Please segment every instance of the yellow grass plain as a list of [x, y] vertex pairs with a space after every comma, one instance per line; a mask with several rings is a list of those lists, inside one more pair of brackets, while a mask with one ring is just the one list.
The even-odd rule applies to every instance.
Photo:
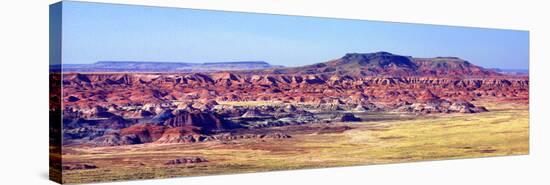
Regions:
[[[529, 119], [528, 106], [523, 104], [476, 102], [476, 104], [485, 106], [491, 111], [477, 114], [439, 114], [422, 116], [415, 119], [351, 123], [338, 123], [334, 125], [350, 125], [355, 128], [344, 132], [323, 134], [319, 133], [296, 135], [289, 139], [274, 139], [268, 140], [246, 139], [226, 143], [214, 142], [183, 144], [149, 144], [113, 147], [87, 148], [78, 148], [64, 147], [63, 164], [78, 163], [91, 163], [99, 168], [86, 170], [63, 170], [63, 183], [76, 183], [123, 180], [238, 173], [312, 168], [391, 163], [434, 160], [529, 154]], [[191, 164], [173, 165], [164, 165], [165, 161], [186, 156], [202, 156], [210, 162]], [[241, 102], [242, 105], [252, 104], [257, 106], [257, 102]]]

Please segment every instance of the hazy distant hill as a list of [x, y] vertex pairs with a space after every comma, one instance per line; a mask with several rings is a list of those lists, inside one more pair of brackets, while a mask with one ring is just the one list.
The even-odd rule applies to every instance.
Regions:
[[529, 70], [527, 69], [505, 69], [495, 68], [490, 69], [492, 70], [499, 73], [511, 75], [521, 75], [525, 76], [529, 75]]
[[[66, 72], [199, 72], [216, 71], [239, 70], [252, 70], [276, 68], [282, 66], [275, 66], [263, 61], [246, 61], [224, 62], [202, 63], [165, 62], [139, 61], [100, 61], [92, 64], [63, 64], [63, 71]], [[61, 66], [51, 66], [54, 68], [58, 68]]]

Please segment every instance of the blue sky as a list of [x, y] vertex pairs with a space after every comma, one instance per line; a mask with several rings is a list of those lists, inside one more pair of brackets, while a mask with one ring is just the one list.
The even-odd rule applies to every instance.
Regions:
[[273, 15], [200, 10], [120, 5], [65, 1], [63, 5], [63, 63], [91, 63], [102, 60], [161, 61], [188, 62], [210, 62], [262, 60], [276, 65], [297, 66], [322, 62], [341, 57], [347, 53], [356, 53], [385, 51], [397, 54], [418, 57], [457, 56], [484, 67], [511, 69], [527, 69], [529, 58], [529, 33], [524, 31], [456, 27], [355, 20]]

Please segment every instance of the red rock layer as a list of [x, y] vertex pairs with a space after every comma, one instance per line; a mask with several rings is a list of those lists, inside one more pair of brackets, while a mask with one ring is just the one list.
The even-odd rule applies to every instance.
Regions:
[[63, 97], [65, 107], [92, 108], [97, 105], [104, 105], [159, 104], [176, 101], [202, 100], [235, 101], [279, 100], [293, 102], [311, 102], [315, 103], [334, 102], [362, 104], [367, 103], [382, 103], [419, 102], [434, 99], [457, 99], [469, 101], [485, 97], [497, 97], [504, 100], [528, 102], [529, 92], [529, 77], [507, 76], [479, 77], [471, 78], [445, 77], [358, 77], [343, 75], [277, 75], [273, 74], [261, 75], [256, 75], [222, 72], [211, 74], [134, 74], [65, 74], [63, 78]]

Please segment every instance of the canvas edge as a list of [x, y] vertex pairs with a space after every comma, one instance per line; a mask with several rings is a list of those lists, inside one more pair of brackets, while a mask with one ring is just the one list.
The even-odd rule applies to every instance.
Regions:
[[62, 48], [62, 14], [63, 6], [62, 1], [49, 5], [49, 180], [59, 183], [63, 183], [62, 168], [62, 136], [61, 132], [62, 124], [62, 116], [61, 112], [62, 102], [61, 96], [62, 92], [61, 76], [62, 77], [61, 71], [62, 56], [61, 58]]

